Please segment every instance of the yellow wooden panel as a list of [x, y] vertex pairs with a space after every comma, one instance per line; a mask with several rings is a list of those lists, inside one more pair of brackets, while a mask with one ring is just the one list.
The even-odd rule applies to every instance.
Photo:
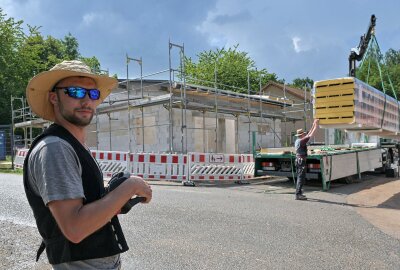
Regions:
[[315, 118], [328, 118], [345, 117], [353, 117], [354, 115], [355, 114], [351, 111], [345, 111], [337, 112], [333, 114], [334, 113], [320, 111], [316, 111], [314, 115]]
[[354, 108], [352, 107], [334, 107], [328, 108], [330, 107], [325, 107], [323, 108], [316, 108], [316, 113], [329, 113], [333, 114], [345, 112], [353, 112], [354, 110]]
[[318, 87], [328, 86], [332, 85], [348, 83], [354, 83], [354, 78], [349, 77], [347, 78], [342, 78], [334, 79], [319, 81], [315, 82], [314, 86], [317, 88]]
[[344, 85], [340, 85], [330, 86], [318, 88], [315, 89], [316, 93], [330, 93], [338, 91], [340, 91], [348, 89], [354, 91], [354, 84], [348, 84]]
[[350, 101], [331, 101], [325, 102], [327, 101], [316, 102], [314, 106], [314, 108], [334, 107], [354, 107], [354, 102], [353, 100], [349, 100]]
[[354, 118], [340, 118], [336, 119], [320, 119], [319, 122], [320, 125], [339, 124], [352, 124], [354, 122]]
[[344, 101], [353, 100], [354, 98], [354, 94], [348, 95], [336, 96], [328, 97], [330, 96], [320, 97], [316, 98], [316, 102], [327, 100], [332, 100], [337, 102]]
[[352, 89], [341, 89], [336, 91], [322, 92], [316, 92], [315, 95], [317, 98], [322, 97], [332, 97], [337, 96], [350, 95], [354, 95], [354, 90]]

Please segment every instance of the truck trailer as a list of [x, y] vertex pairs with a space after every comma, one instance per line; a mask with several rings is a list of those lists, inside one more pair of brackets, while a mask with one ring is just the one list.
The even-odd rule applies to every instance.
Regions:
[[[329, 189], [331, 181], [344, 178], [356, 177], [360, 178], [363, 172], [379, 170], [385, 167], [386, 157], [386, 150], [376, 146], [376, 144], [355, 144], [350, 147], [345, 145], [339, 146], [313, 146], [309, 147], [309, 151], [306, 163], [306, 179], [320, 180], [324, 191]], [[287, 148], [273, 148], [263, 149], [259, 152], [255, 153], [255, 176], [283, 176], [293, 180], [297, 177], [295, 162], [295, 150], [292, 146]]]

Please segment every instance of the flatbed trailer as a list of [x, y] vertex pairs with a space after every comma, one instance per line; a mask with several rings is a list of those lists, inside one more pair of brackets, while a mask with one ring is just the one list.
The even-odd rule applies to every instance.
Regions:
[[[331, 181], [352, 176], [357, 176], [361, 179], [361, 173], [368, 171], [374, 171], [377, 169], [382, 168], [383, 164], [382, 154], [383, 150], [380, 148], [352, 148], [352, 149], [320, 151], [311, 151], [306, 160], [306, 179], [314, 179], [321, 180], [324, 192], [329, 189]], [[275, 152], [261, 152], [255, 154], [255, 176], [283, 176], [294, 180], [297, 176], [296, 172], [294, 148], [282, 148], [281, 152], [277, 149], [272, 150]]]

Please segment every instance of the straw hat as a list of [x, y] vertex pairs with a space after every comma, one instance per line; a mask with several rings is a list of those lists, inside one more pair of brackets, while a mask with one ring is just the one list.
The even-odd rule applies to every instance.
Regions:
[[92, 73], [90, 68], [82, 62], [77, 60], [73, 60], [71, 61], [64, 61], [56, 65], [49, 71], [41, 72], [30, 80], [26, 89], [26, 96], [31, 109], [35, 114], [44, 119], [54, 121], [55, 119], [53, 107], [48, 98], [48, 94], [59, 81], [68, 77], [81, 76], [92, 78], [96, 83], [97, 87], [100, 91], [100, 99], [95, 102], [99, 105], [111, 92], [117, 85], [117, 79], [103, 75], [99, 75]]
[[304, 132], [303, 129], [297, 129], [295, 136], [298, 137], [304, 134], [306, 134], [305, 130]]

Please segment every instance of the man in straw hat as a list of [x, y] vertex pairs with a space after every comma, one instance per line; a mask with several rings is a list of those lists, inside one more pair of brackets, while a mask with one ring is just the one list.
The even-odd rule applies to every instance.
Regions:
[[37, 115], [54, 123], [35, 139], [25, 159], [24, 168], [24, 186], [27, 197], [34, 214], [39, 232], [43, 241], [37, 253], [37, 260], [45, 248], [47, 256], [54, 269], [121, 269], [120, 254], [129, 250], [117, 216], [121, 208], [132, 196], [137, 195], [145, 198], [146, 204], [152, 199], [152, 189], [143, 179], [136, 177], [129, 178], [112, 191], [105, 195], [102, 172], [85, 144], [86, 130], [92, 119], [96, 108], [110, 93], [117, 85], [117, 79], [91, 73], [90, 68], [83, 63], [76, 61], [65, 61], [55, 66], [49, 71], [43, 72], [32, 78], [27, 87], [26, 94], [31, 109]]
[[298, 129], [295, 136], [298, 137], [295, 142], [296, 156], [297, 181], [296, 185], [295, 200], [307, 200], [307, 197], [303, 193], [302, 187], [303, 187], [305, 181], [306, 171], [307, 146], [307, 144], [310, 139], [314, 134], [317, 129], [318, 125], [319, 119], [315, 119], [311, 128], [308, 133], [304, 132], [303, 129]]

